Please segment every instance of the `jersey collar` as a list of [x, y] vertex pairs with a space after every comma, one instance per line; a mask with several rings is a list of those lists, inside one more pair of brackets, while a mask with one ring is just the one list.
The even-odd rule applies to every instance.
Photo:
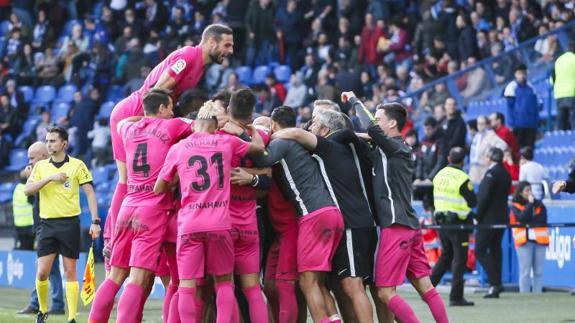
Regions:
[[49, 163], [53, 164], [56, 168], [60, 168], [66, 163], [70, 160], [68, 155], [67, 154], [62, 162], [54, 162], [50, 157]]

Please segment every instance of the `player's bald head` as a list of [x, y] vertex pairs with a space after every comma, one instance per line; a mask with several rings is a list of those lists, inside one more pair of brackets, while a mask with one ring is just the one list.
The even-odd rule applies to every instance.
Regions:
[[254, 119], [253, 124], [255, 127], [262, 128], [266, 130], [269, 130], [271, 127], [271, 118], [267, 116], [261, 116]]
[[38, 142], [33, 143], [28, 149], [28, 155], [29, 161], [32, 166], [36, 164], [37, 162], [48, 158], [49, 156], [48, 150], [46, 144], [43, 142], [38, 141]]

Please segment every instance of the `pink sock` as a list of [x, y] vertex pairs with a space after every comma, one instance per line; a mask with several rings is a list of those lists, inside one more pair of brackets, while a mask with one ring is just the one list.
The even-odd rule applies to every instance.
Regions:
[[434, 287], [424, 294], [422, 298], [428, 305], [436, 322], [439, 323], [449, 323], [448, 317], [444, 303], [441, 297]]
[[276, 287], [279, 300], [279, 323], [293, 323], [297, 322], [298, 314], [298, 307], [297, 300], [295, 292], [295, 285], [284, 281], [276, 280]]
[[180, 316], [181, 323], [191, 323], [196, 322], [195, 303], [195, 298], [196, 290], [195, 288], [183, 287], [180, 286], [178, 290], [179, 295], [178, 308]]
[[234, 286], [232, 282], [223, 282], [219, 283], [216, 283], [215, 287], [216, 295], [216, 306], [217, 312], [216, 323], [220, 323], [237, 322], [239, 318], [238, 310], [234, 292]]
[[125, 288], [119, 301], [118, 306], [118, 313], [117, 322], [120, 323], [135, 323], [142, 321], [138, 319], [141, 311], [144, 297], [144, 290], [141, 286], [132, 283], [128, 283]]
[[168, 317], [169, 319], [168, 323], [181, 323], [178, 309], [179, 303], [179, 291], [175, 291], [177, 292], [172, 296], [171, 302], [169, 308], [169, 313]]
[[204, 310], [205, 302], [203, 299], [197, 297], [195, 298], [196, 316], [197, 322], [202, 322], [203, 318], [203, 314]]
[[167, 289], [166, 292], [163, 304], [163, 322], [166, 323], [168, 322], [171, 300], [178, 289], [178, 286], [170, 283], [170, 284]]
[[109, 232], [111, 235], [112, 244], [113, 242], [113, 238], [115, 231], [115, 222], [117, 218], [121, 205], [127, 193], [127, 184], [118, 182], [112, 198], [109, 212], [110, 222]]
[[405, 323], [420, 323], [412, 309], [406, 301], [400, 296], [396, 294], [396, 295], [392, 297], [389, 301], [387, 305], [389, 310], [393, 313], [400, 322]]
[[105, 279], [96, 292], [89, 316], [89, 322], [98, 323], [104, 323], [108, 322], [111, 313], [114, 305], [114, 300], [117, 293], [120, 288], [113, 280], [109, 279]]
[[261, 288], [259, 284], [248, 288], [244, 288], [243, 292], [247, 300], [249, 307], [249, 313], [251, 322], [256, 323], [269, 323], [268, 310], [267, 305], [262, 292]]

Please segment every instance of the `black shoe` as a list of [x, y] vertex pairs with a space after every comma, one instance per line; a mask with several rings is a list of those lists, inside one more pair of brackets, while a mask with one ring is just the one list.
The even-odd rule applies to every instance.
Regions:
[[36, 323], [46, 323], [48, 316], [48, 314], [46, 313], [38, 312], [37, 318], [35, 322]]
[[467, 300], [463, 298], [464, 299], [457, 300], [453, 300], [449, 302], [449, 306], [474, 306], [474, 302], [470, 301], [467, 301]]
[[64, 309], [58, 310], [50, 309], [47, 313], [47, 314], [54, 315], [63, 315], [65, 314], [65, 310]]
[[31, 314], [35, 315], [38, 314], [39, 309], [34, 308], [30, 305], [27, 306], [27, 307], [18, 311], [17, 314], [28, 315], [26, 314]]
[[487, 294], [482, 297], [488, 299], [493, 298], [499, 298], [499, 294], [504, 290], [502, 286], [491, 286]]
[[68, 321], [68, 323], [77, 323], [75, 319], [71, 319], [73, 320]]

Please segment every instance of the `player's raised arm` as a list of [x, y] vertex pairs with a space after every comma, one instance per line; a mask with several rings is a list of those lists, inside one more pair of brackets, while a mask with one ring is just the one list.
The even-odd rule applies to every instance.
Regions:
[[356, 96], [354, 92], [350, 91], [348, 92], [342, 92], [341, 97], [342, 102], [350, 102], [354, 108], [358, 117], [363, 128], [367, 129], [377, 123], [376, 122], [375, 118], [367, 108]]

